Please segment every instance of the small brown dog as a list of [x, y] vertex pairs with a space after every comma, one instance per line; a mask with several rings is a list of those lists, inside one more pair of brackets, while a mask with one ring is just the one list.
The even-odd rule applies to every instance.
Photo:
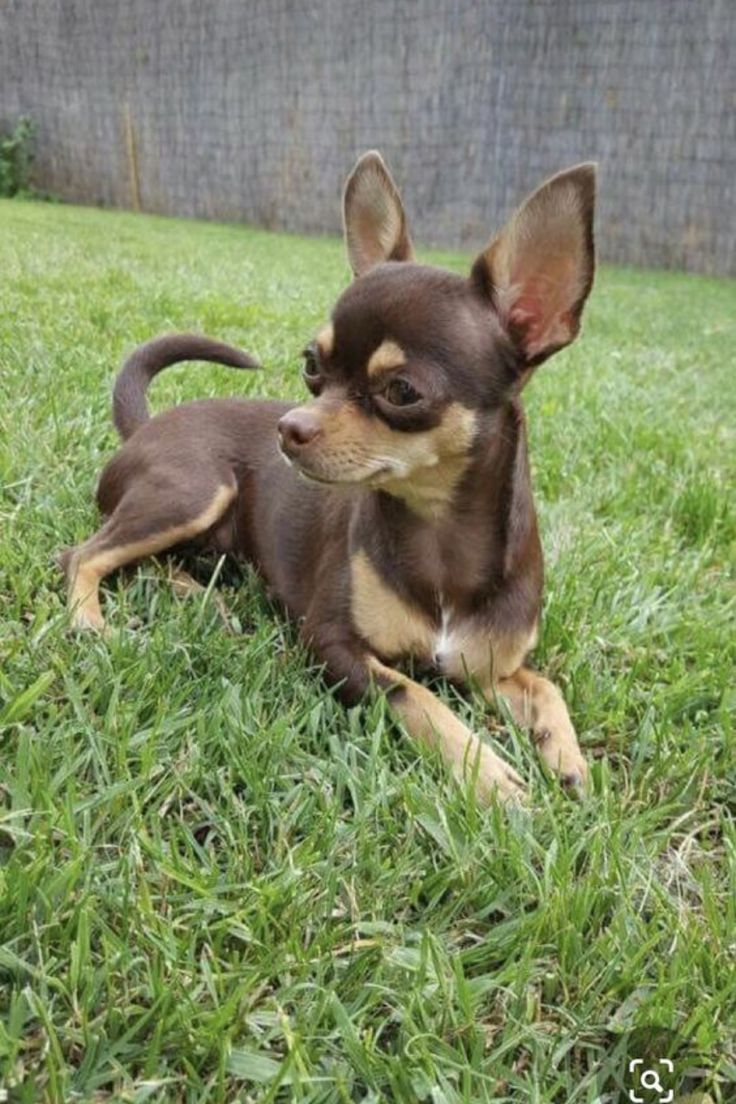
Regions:
[[126, 564], [187, 544], [245, 557], [255, 564], [289, 612], [345, 703], [355, 703], [371, 686], [383, 691], [411, 737], [437, 747], [458, 777], [473, 782], [480, 796], [519, 797], [524, 786], [513, 769], [465, 726], [434, 694], [392, 666], [407, 657], [506, 701], [516, 722], [528, 728], [546, 764], [572, 786], [584, 784], [588, 772], [563, 700], [555, 686], [522, 664], [536, 642], [542, 597], [543, 564], [530, 482], [521, 391], [535, 367], [575, 338], [594, 274], [593, 219], [596, 167], [586, 163], [554, 177], [532, 194], [475, 262], [468, 278], [415, 262], [400, 195], [381, 157], [373, 151], [360, 158], [345, 187], [344, 219], [347, 250], [355, 278], [305, 353], [304, 379], [314, 398], [303, 405], [227, 398], [189, 403], [149, 419], [145, 390], [155, 373], [177, 361], [197, 359], [254, 368], [249, 356], [195, 334], [163, 337], [136, 350], [117, 379], [113, 407], [115, 423], [125, 443], [103, 471], [96, 497], [106, 522], [93, 537], [63, 555], [74, 626], [103, 629], [98, 593], [101, 578]]

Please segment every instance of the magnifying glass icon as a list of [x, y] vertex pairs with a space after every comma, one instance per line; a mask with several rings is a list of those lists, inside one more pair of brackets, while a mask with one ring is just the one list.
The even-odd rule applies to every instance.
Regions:
[[658, 1094], [663, 1094], [663, 1088], [659, 1079], [658, 1073], [653, 1068], [642, 1072], [640, 1079], [640, 1083], [641, 1087], [650, 1090], [655, 1090]]

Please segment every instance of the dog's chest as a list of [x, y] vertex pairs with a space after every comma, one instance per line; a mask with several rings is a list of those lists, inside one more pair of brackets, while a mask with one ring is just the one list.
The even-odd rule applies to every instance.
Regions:
[[440, 604], [439, 616], [435, 619], [404, 599], [383, 580], [363, 551], [353, 556], [351, 564], [351, 613], [355, 628], [377, 654], [391, 660], [411, 657], [435, 667], [449, 678], [462, 681], [471, 676], [485, 681], [498, 679], [512, 673], [518, 667], [530, 645], [529, 634], [525, 632], [523, 641], [496, 639], [482, 619], [461, 617], [451, 606]]

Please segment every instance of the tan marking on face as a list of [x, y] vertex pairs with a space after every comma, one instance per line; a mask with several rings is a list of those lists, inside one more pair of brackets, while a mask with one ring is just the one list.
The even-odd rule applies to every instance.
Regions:
[[396, 342], [389, 340], [384, 340], [371, 355], [366, 366], [367, 374], [373, 376], [381, 372], [400, 367], [406, 363], [407, 359], [403, 350]]
[[315, 341], [320, 353], [322, 357], [328, 358], [332, 355], [334, 348], [334, 328], [332, 323], [328, 323], [320, 329], [316, 336]]
[[236, 487], [223, 485], [217, 490], [210, 504], [201, 514], [187, 522], [154, 533], [137, 541], [97, 551], [99, 536], [93, 537], [74, 552], [69, 569], [69, 606], [72, 611], [72, 625], [76, 628], [91, 628], [103, 630], [104, 622], [99, 601], [99, 585], [102, 578], [125, 565], [163, 551], [203, 533], [217, 522], [237, 494]]
[[391, 709], [402, 722], [411, 738], [439, 751], [459, 782], [475, 784], [477, 796], [487, 802], [494, 794], [502, 801], [523, 799], [524, 790], [522, 781], [513, 769], [476, 736], [441, 700], [424, 687], [370, 656], [368, 665], [379, 685], [388, 691], [387, 700]]
[[364, 550], [360, 550], [351, 559], [351, 612], [354, 626], [375, 651], [387, 658], [396, 658], [411, 655], [429, 662], [431, 657], [434, 629], [428, 618], [419, 610], [402, 599], [380, 576]]
[[402, 437], [424, 437], [434, 459], [426, 463], [413, 466], [409, 477], [388, 479], [381, 488], [403, 500], [413, 512], [426, 519], [436, 519], [445, 513], [451, 502], [456, 488], [470, 462], [470, 451], [475, 437], [477, 420], [474, 412], [458, 403], [453, 403], [447, 408], [439, 425], [423, 434], [398, 434]]
[[512, 676], [498, 683], [498, 692], [507, 700], [516, 724], [529, 728], [540, 755], [550, 769], [561, 776], [563, 781], [585, 786], [589, 778], [588, 767], [580, 749], [575, 731], [562, 695], [557, 687], [547, 679], [524, 667], [520, 667]]
[[410, 509], [424, 517], [437, 518], [447, 509], [458, 482], [468, 465], [476, 428], [476, 414], [456, 402], [447, 408], [439, 425], [427, 431], [405, 432], [394, 430], [378, 417], [365, 415], [350, 402], [326, 396], [307, 405], [320, 415], [321, 432], [314, 442], [300, 453], [298, 464], [306, 474], [327, 482], [344, 483], [363, 483], [374, 488], [380, 488], [404, 500]]

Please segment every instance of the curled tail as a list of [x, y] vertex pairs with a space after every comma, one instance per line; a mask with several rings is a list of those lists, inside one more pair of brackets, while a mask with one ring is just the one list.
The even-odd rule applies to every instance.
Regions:
[[151, 417], [146, 400], [146, 390], [153, 377], [163, 369], [178, 362], [196, 360], [219, 363], [241, 369], [255, 369], [260, 365], [249, 355], [227, 344], [196, 334], [181, 333], [166, 335], [152, 340], [138, 347], [125, 362], [115, 382], [113, 394], [113, 421], [122, 439], [126, 439]]

